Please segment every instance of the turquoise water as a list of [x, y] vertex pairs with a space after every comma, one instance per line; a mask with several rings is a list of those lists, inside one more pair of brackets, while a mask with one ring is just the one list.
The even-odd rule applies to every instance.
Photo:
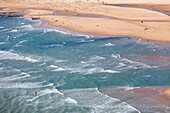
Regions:
[[120, 103], [118, 99], [111, 98], [98, 92], [98, 88], [113, 87], [127, 87], [150, 86], [155, 86], [170, 85], [170, 63], [168, 62], [170, 58], [170, 48], [169, 44], [163, 43], [158, 43], [129, 38], [127, 37], [102, 37], [83, 35], [62, 29], [51, 27], [46, 25], [42, 25], [40, 21], [32, 21], [28, 19], [10, 18], [1, 16], [0, 19], [0, 104], [0, 113], [53, 113], [51, 112], [60, 113], [88, 113], [92, 112], [99, 113], [115, 113], [119, 112], [124, 113], [137, 113], [140, 111], [125, 103]]

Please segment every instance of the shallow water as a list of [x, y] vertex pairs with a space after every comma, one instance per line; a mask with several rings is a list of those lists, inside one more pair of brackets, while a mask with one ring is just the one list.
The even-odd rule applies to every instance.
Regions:
[[105, 112], [109, 113], [119, 112], [136, 113], [140, 112], [135, 108], [125, 103], [120, 102], [118, 99], [111, 98], [98, 92], [97, 88], [120, 86], [136, 87], [137, 86], [151, 86], [170, 85], [169, 81], [170, 79], [170, 63], [168, 62], [170, 57], [170, 48], [169, 44], [163, 43], [157, 43], [139, 40], [126, 37], [104, 37], [88, 36], [74, 33], [53, 27], [46, 26], [42, 26], [40, 21], [32, 21], [28, 19], [1, 17], [0, 18], [0, 104], [0, 112], [5, 113], [5, 112], [12, 113], [21, 113], [25, 112], [30, 113], [45, 112], [52, 113], [50, 112], [63, 113], [71, 112], [74, 113], [88, 113], [90, 112], [101, 113]]

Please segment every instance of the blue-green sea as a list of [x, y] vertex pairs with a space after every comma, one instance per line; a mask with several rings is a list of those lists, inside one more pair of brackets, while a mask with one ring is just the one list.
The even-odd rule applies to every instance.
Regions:
[[140, 111], [126, 103], [122, 102], [118, 99], [110, 97], [99, 92], [97, 88], [118, 87], [129, 87], [152, 86], [163, 86], [170, 85], [170, 61], [170, 45], [165, 43], [161, 43], [146, 41], [138, 39], [126, 37], [106, 37], [91, 35], [86, 35], [55, 27], [49, 26], [39, 21], [31, 21], [30, 19], [16, 18], [12, 18], [0, 16], [0, 113], [140, 113]]

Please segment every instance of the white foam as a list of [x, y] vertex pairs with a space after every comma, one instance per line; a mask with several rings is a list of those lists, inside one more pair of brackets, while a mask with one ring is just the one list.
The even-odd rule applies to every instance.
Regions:
[[66, 98], [64, 101], [64, 102], [73, 104], [77, 104], [77, 101], [71, 98]]
[[[24, 71], [23, 69], [22, 72], [21, 70], [14, 68], [10, 66], [6, 66], [8, 67], [3, 67], [3, 69], [8, 73], [9, 72], [20, 73], [18, 74], [22, 73], [23, 70]], [[17, 74], [16, 73], [16, 75], [17, 75]]]
[[18, 30], [16, 29], [12, 30], [9, 32], [18, 32]]
[[121, 60], [124, 61], [131, 64], [132, 65], [127, 66], [134, 69], [145, 68], [158, 68], [158, 66], [152, 66], [139, 62], [134, 61], [124, 58]]
[[3, 29], [5, 27], [1, 26], [0, 25], [0, 29]]
[[0, 78], [0, 81], [12, 81], [25, 78], [32, 76], [31, 75], [27, 73], [23, 72], [22, 73], [14, 75], [7, 77]]
[[5, 59], [14, 60], [25, 60], [29, 62], [34, 62], [32, 63], [37, 62], [39, 61], [36, 59], [35, 59], [28, 57], [23, 56], [15, 53], [4, 51], [0, 51], [0, 60], [7, 60]]
[[20, 74], [28, 77], [32, 76], [30, 74], [23, 72]]
[[102, 68], [96, 67], [94, 68], [92, 68], [85, 71], [86, 74], [90, 74], [99, 73], [121, 73], [118, 71], [110, 70], [106, 70]]
[[93, 35], [88, 35], [76, 33], [72, 31], [67, 30], [60, 28], [56, 29], [44, 29], [45, 34], [47, 32], [51, 32], [55, 31], [55, 32], [63, 34], [67, 34], [75, 36], [82, 36], [87, 38], [94, 37]]
[[115, 46], [115, 44], [109, 43], [105, 44], [102, 46]]
[[83, 61], [79, 61], [81, 62], [80, 63], [85, 64], [87, 63]]
[[6, 44], [6, 42], [0, 42], [0, 45]]
[[65, 69], [63, 68], [58, 67], [60, 68], [52, 70], [55, 71], [65, 71]]
[[89, 61], [90, 62], [95, 62], [106, 59], [105, 57], [97, 56], [99, 55], [95, 55], [91, 57]]
[[21, 28], [32, 28], [32, 25], [28, 24], [29, 25], [25, 25], [18, 27]]
[[12, 29], [13, 28], [9, 28], [1, 30], [0, 31], [2, 32], [7, 31]]
[[109, 70], [105, 70], [102, 72], [113, 73], [121, 73], [119, 71]]
[[46, 65], [46, 62], [43, 63], [38, 65], [38, 66], [42, 66]]
[[148, 68], [160, 68], [157, 66], [153, 66], [143, 63], [131, 60], [130, 60], [126, 58], [121, 58], [120, 54], [112, 54], [111, 57], [112, 58], [117, 62], [120, 62], [118, 63], [119, 65], [114, 68], [117, 69], [122, 69], [120, 70], [129, 69], [133, 69]]
[[136, 113], [140, 113], [140, 111], [126, 103], [119, 100], [120, 99], [112, 98], [104, 94], [99, 92], [97, 88], [87, 88], [85, 89], [78, 89], [64, 90], [60, 92], [63, 92], [68, 97], [78, 101], [79, 105], [83, 106], [84, 107], [90, 108], [91, 111], [95, 113], [131, 113], [135, 112]]
[[51, 29], [44, 29], [44, 33], [49, 32], [55, 32], [63, 34], [71, 34], [69, 32], [61, 31], [63, 30]]
[[92, 58], [93, 59], [100, 60], [107, 59], [105, 57], [97, 56], [97, 55]]
[[55, 107], [57, 106], [52, 107], [52, 106], [48, 107], [43, 108], [43, 111], [53, 109], [57, 108]]
[[15, 47], [20, 47], [22, 43], [28, 42], [26, 41], [28, 40], [23, 40], [21, 41], [14, 46]]
[[125, 67], [127, 65], [123, 63], [119, 63], [119, 67]]
[[94, 40], [88, 40], [85, 42], [94, 42]]
[[111, 54], [112, 59], [113, 58], [120, 59], [121, 58], [120, 54]]
[[64, 45], [61, 44], [52, 44], [50, 45], [46, 46], [48, 47], [60, 47]]
[[102, 73], [121, 73], [118, 71], [112, 70], [100, 68], [101, 67], [96, 67], [92, 68], [67, 68], [65, 69], [71, 71], [71, 73], [76, 73], [89, 74]]
[[29, 82], [21, 83], [17, 82], [19, 83], [7, 82], [3, 83], [5, 82], [1, 82], [0, 84], [0, 88], [7, 89], [19, 88], [20, 89], [29, 89], [36, 88], [45, 87], [43, 86], [38, 83], [33, 83]]
[[26, 24], [22, 22], [23, 23], [19, 23], [22, 25]]
[[56, 30], [54, 31], [60, 33], [65, 34], [69, 34], [71, 33], [59, 30]]
[[27, 42], [27, 40], [23, 40], [18, 43], [21, 44]]
[[75, 73], [88, 74], [103, 73], [120, 73], [120, 71], [116, 70], [109, 69], [101, 67], [100, 68], [100, 63], [99, 66], [97, 66], [99, 65], [94, 63], [97, 62], [97, 64], [99, 60], [104, 60], [105, 58], [106, 57], [94, 56], [96, 57], [91, 57], [90, 60], [86, 61], [80, 61], [80, 63], [73, 64], [68, 66], [65, 66], [64, 69], [71, 72], [71, 73]]
[[56, 60], [53, 62], [59, 63], [63, 62], [67, 62], [69, 60]]
[[37, 73], [42, 72], [42, 70], [38, 71], [29, 71], [30, 74], [34, 74]]
[[83, 39], [77, 42], [82, 42], [86, 43], [89, 42], [93, 42], [95, 40], [90, 39], [92, 40], [87, 40]]
[[54, 84], [52, 83], [48, 83], [50, 84], [45, 85], [46, 87], [50, 86], [54, 86]]
[[87, 39], [91, 37], [95, 37], [91, 35], [78, 34], [73, 34], [73, 36], [82, 36], [87, 38]]
[[151, 77], [151, 75], [145, 75], [145, 77]]
[[125, 91], [127, 91], [140, 88], [141, 87], [121, 87], [125, 89]]
[[45, 95], [53, 93], [62, 95], [64, 94], [60, 92], [56, 89], [47, 89], [43, 90], [39, 92], [37, 92], [37, 96], [34, 97], [34, 98], [26, 100], [27, 102], [31, 102]]
[[58, 66], [52, 65], [48, 66], [51, 68], [58, 68]]
[[114, 67], [116, 68], [114, 69], [119, 69], [117, 70], [122, 69], [128, 68], [126, 67], [128, 66], [124, 63], [118, 63], [118, 65]]
[[54, 65], [51, 65], [47, 67], [53, 68], [53, 71], [64, 71], [65, 69]]
[[[6, 70], [4, 67], [0, 67], [0, 72]], [[0, 64], [1, 64], [1, 63], [0, 62]]]
[[40, 95], [41, 93], [44, 94], [56, 93], [62, 95], [64, 94], [60, 92], [56, 89], [46, 89], [41, 91], [40, 90]]
[[[54, 86], [54, 84], [52, 83], [46, 84], [48, 85], [44, 85], [43, 86], [44, 82], [16, 82], [9, 80], [11, 79], [7, 80], [6, 78], [6, 81], [1, 81], [0, 84], [0, 88], [7, 89], [16, 89], [14, 88], [21, 89], [26, 89], [41, 88], [45, 88]], [[28, 74], [26, 75], [25, 76], [25, 77], [29, 77], [32, 76]], [[18, 75], [13, 75], [16, 76]], [[14, 79], [15, 81], [15, 78]]]
[[38, 62], [38, 60], [37, 59], [33, 59], [28, 57], [24, 57], [23, 55], [23, 59], [20, 60], [25, 60], [29, 62]]
[[39, 98], [41, 95], [37, 96], [31, 99], [26, 100], [27, 102], [31, 102]]

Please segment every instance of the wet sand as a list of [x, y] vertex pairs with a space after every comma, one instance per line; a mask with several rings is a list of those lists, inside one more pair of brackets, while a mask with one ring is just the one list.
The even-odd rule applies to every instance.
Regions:
[[109, 96], [113, 98], [117, 98], [124, 102], [125, 102], [136, 108], [143, 113], [169, 113], [170, 111], [170, 102], [169, 104], [170, 97], [166, 96], [162, 93], [168, 86], [160, 86], [158, 87], [142, 87], [136, 88], [125, 87], [119, 88], [121, 87], [109, 88], [104, 88], [99, 89], [100, 92]]

